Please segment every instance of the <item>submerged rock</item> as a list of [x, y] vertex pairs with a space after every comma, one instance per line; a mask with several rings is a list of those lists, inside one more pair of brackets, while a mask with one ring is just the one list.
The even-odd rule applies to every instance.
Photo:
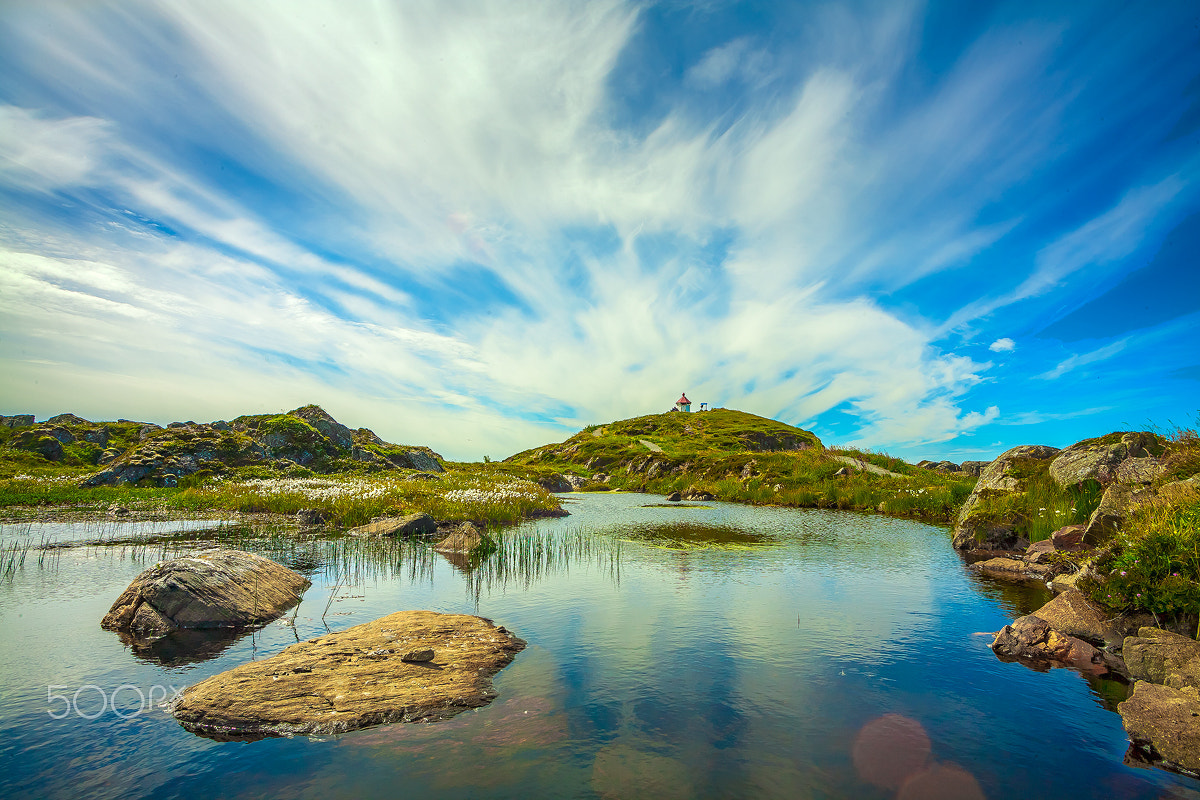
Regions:
[[997, 557], [977, 562], [971, 565], [971, 569], [990, 576], [1006, 580], [1022, 581], [1029, 580], [1044, 580], [1053, 568], [1048, 565], [1030, 564], [1023, 560], [1004, 557]]
[[1150, 763], [1157, 763], [1196, 776], [1200, 769], [1200, 694], [1196, 688], [1191, 686], [1178, 689], [1138, 680], [1131, 696], [1117, 706], [1127, 733], [1134, 747], [1142, 751]]
[[186, 688], [170, 711], [188, 731], [219, 740], [248, 739], [297, 734], [335, 734], [381, 724], [399, 722], [430, 722], [447, 719], [465, 710], [488, 705], [497, 695], [490, 679], [522, 650], [527, 643], [488, 620], [477, 616], [442, 614], [429, 611], [403, 611], [339, 632], [292, 645], [274, 657], [245, 664]]
[[470, 522], [464, 522], [459, 528], [436, 544], [434, 550], [445, 553], [469, 554], [488, 541], [485, 535], [481, 532]]
[[146, 570], [138, 575], [114, 603], [101, 622], [101, 627], [139, 636], [157, 636], [179, 628], [242, 628], [265, 624], [299, 602], [303, 593], [311, 584], [303, 576], [264, 557], [236, 550], [213, 549], [174, 559]]

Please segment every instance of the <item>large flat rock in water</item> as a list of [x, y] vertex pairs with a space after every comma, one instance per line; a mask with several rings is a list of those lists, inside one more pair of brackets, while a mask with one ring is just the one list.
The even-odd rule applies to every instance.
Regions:
[[490, 679], [527, 646], [525, 642], [485, 618], [417, 610], [398, 612], [365, 624], [293, 645], [271, 658], [239, 666], [187, 688], [171, 710], [186, 730], [218, 740], [248, 739], [297, 734], [333, 734], [393, 722], [429, 722], [447, 719], [463, 711], [487, 705], [497, 696]]
[[161, 635], [176, 629], [242, 628], [265, 624], [299, 602], [303, 593], [311, 584], [305, 577], [271, 560], [255, 554], [229, 549], [209, 549], [159, 564], [140, 573], [117, 599], [101, 622], [103, 628], [141, 636]]
[[1200, 771], [1200, 696], [1195, 687], [1173, 688], [1138, 680], [1131, 697], [1118, 704], [1118, 711], [1122, 717], [1125, 729], [1135, 747], [1147, 754], [1151, 762], [1165, 761], [1165, 766], [1195, 775]]

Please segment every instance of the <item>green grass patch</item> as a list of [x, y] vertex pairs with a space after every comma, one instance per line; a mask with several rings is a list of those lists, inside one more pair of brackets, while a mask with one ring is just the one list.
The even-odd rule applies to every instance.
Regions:
[[1165, 500], [1142, 507], [1133, 514], [1125, 531], [1111, 549], [1096, 565], [1097, 572], [1104, 580], [1090, 588], [1092, 598], [1110, 610], [1119, 611], [1144, 610], [1173, 617], [1200, 612], [1200, 492], [1192, 492], [1188, 497], [1173, 501]]

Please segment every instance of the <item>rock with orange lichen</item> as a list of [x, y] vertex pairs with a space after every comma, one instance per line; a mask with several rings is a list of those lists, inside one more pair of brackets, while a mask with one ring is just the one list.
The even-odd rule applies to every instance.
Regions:
[[[487, 705], [497, 696], [491, 680], [527, 643], [482, 617], [406, 610], [367, 623], [293, 645], [272, 658], [239, 666], [187, 688], [172, 706], [172, 713], [187, 730], [217, 740], [253, 739], [296, 734], [335, 734], [386, 723], [405, 722], [432, 722], [447, 719], [463, 711]], [[411, 660], [413, 652], [433, 650], [429, 660]]]

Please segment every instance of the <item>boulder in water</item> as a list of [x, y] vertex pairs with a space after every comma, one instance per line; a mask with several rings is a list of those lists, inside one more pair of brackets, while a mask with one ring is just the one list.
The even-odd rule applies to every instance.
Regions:
[[139, 636], [157, 636], [179, 628], [244, 628], [265, 624], [299, 602], [303, 593], [311, 584], [305, 577], [262, 556], [235, 550], [210, 549], [159, 564], [139, 574], [114, 603], [101, 622], [101, 627]]

